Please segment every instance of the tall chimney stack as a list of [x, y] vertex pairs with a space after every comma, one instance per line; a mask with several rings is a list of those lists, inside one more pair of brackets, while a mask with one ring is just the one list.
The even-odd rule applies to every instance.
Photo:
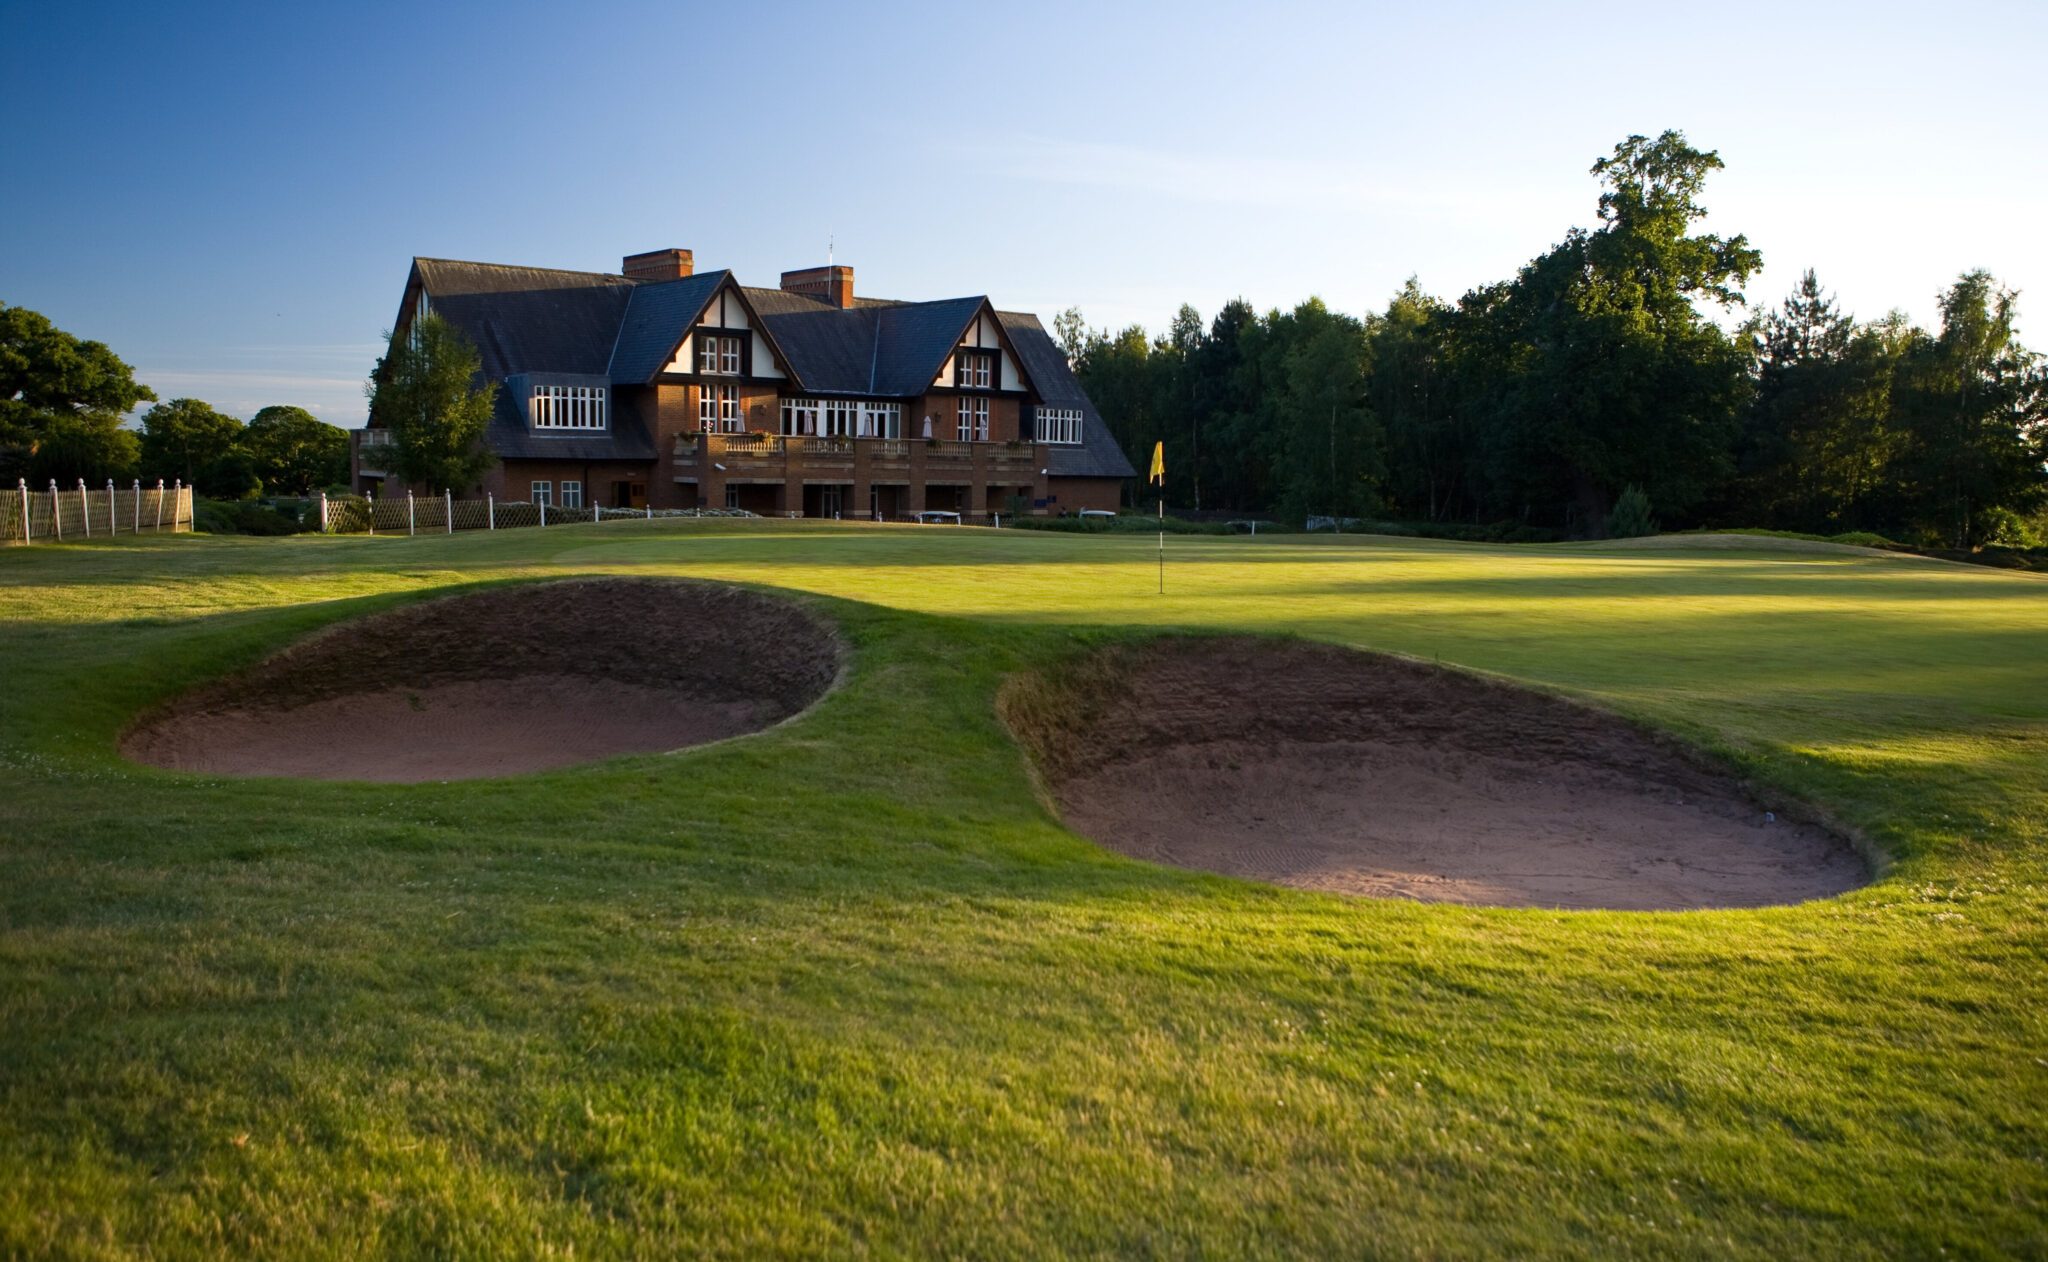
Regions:
[[840, 309], [850, 308], [854, 303], [854, 269], [848, 266], [830, 265], [781, 273], [780, 288], [784, 291], [823, 298]]
[[687, 278], [693, 274], [693, 253], [690, 249], [670, 248], [626, 256], [622, 262], [622, 273], [629, 278], [644, 280], [669, 280]]

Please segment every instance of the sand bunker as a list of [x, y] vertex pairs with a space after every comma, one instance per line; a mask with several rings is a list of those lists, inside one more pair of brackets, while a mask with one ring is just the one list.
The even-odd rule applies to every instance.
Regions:
[[500, 588], [423, 603], [330, 628], [276, 655], [251, 671], [202, 688], [143, 721], [121, 743], [127, 757], [161, 767], [213, 773], [405, 782], [500, 776], [581, 763], [627, 753], [666, 751], [761, 729], [805, 708], [829, 689], [839, 670], [839, 646], [831, 629], [792, 603], [729, 587], [669, 580], [589, 579]]
[[1362, 895], [1493, 905], [1636, 910], [1763, 906], [1830, 896], [1864, 883], [1865, 867], [1849, 845], [1821, 827], [1787, 819], [1786, 803], [1760, 804], [1692, 751], [1613, 716], [1549, 696], [1407, 661], [1324, 646], [1242, 638], [1189, 638], [1102, 654], [1054, 674], [1019, 677], [1002, 694], [1004, 716], [1034, 752], [1066, 822], [1077, 831], [1132, 856], [1293, 886]]

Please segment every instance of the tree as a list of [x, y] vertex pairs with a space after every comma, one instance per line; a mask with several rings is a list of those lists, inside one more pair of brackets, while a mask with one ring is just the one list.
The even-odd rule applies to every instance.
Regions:
[[494, 408], [498, 387], [492, 383], [477, 384], [481, 360], [474, 346], [439, 314], [430, 314], [412, 324], [404, 338], [389, 338], [390, 348], [377, 367], [368, 389], [371, 425], [389, 430], [390, 448], [371, 448], [372, 460], [394, 471], [405, 483], [436, 489], [469, 490], [498, 459], [482, 443]]
[[28, 475], [40, 482], [53, 477], [68, 484], [81, 476], [95, 482], [132, 473], [137, 447], [132, 434], [120, 428], [120, 418], [142, 401], [156, 399], [153, 392], [134, 381], [132, 369], [98, 341], [82, 341], [58, 328], [36, 311], [0, 304], [0, 464], [10, 476]]
[[1055, 340], [1065, 355], [1070, 366], [1078, 364], [1090, 341], [1090, 334], [1079, 308], [1071, 306], [1054, 317]]
[[1386, 433], [1389, 451], [1389, 492], [1400, 508], [1433, 521], [1448, 518], [1466, 491], [1465, 469], [1471, 455], [1459, 414], [1453, 403], [1449, 338], [1450, 308], [1422, 291], [1412, 276], [1382, 314], [1367, 322], [1367, 341], [1372, 370], [1368, 385], [1369, 402]]
[[196, 399], [182, 398], [154, 406], [144, 415], [141, 453], [144, 476], [169, 481], [176, 479], [198, 488], [201, 493], [218, 498], [240, 498], [253, 493], [241, 467], [221, 468], [222, 462], [234, 452], [243, 433], [243, 423]]
[[1473, 292], [1460, 302], [1458, 321], [1479, 397], [1470, 401], [1490, 432], [1482, 459], [1497, 508], [1545, 499], [1579, 529], [1597, 536], [1603, 527], [1611, 490], [1637, 483], [1658, 502], [1679, 510], [1704, 499], [1733, 475], [1732, 450], [1749, 387], [1747, 353], [1695, 310], [1695, 299], [1731, 304], [1762, 259], [1741, 236], [1691, 235], [1691, 226], [1707, 212], [1695, 201], [1708, 173], [1724, 165], [1715, 153], [1695, 150], [1674, 130], [1652, 141], [1633, 135], [1591, 168], [1606, 187], [1599, 200], [1600, 228], [1590, 233], [1575, 228], [1562, 243], [1524, 267], [1515, 280]]
[[1938, 336], [1916, 335], [1907, 350], [1898, 407], [1910, 437], [1896, 465], [1896, 478], [1908, 497], [1908, 517], [1920, 529], [1961, 549], [1987, 541], [2009, 517], [2030, 512], [2048, 499], [2043, 469], [2048, 452], [2048, 379], [2041, 356], [2024, 349], [2013, 336], [2017, 295], [1980, 270], [1964, 274], [1941, 298], [1942, 330]]
[[338, 427], [322, 422], [301, 407], [272, 405], [257, 412], [248, 425], [241, 442], [254, 463], [254, 471], [271, 490], [305, 494], [327, 485], [346, 482], [349, 468], [348, 434]]
[[1756, 389], [1740, 451], [1741, 480], [1734, 515], [1741, 523], [1827, 533], [1878, 526], [1888, 514], [1890, 468], [1903, 448], [1904, 433], [1895, 422], [1892, 400], [1894, 378], [1908, 338], [1902, 316], [1861, 328], [1838, 308], [1810, 268], [1781, 307], [1750, 326], [1757, 366]]

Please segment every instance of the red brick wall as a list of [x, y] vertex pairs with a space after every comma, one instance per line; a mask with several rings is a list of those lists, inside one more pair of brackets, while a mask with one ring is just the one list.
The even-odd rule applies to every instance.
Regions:
[[1095, 478], [1053, 477], [1048, 480], [1048, 496], [1057, 496], [1057, 500], [1048, 504], [1048, 512], [1055, 514], [1064, 512], [1070, 515], [1082, 509], [1098, 509], [1114, 511], [1118, 508], [1121, 491], [1121, 479]]

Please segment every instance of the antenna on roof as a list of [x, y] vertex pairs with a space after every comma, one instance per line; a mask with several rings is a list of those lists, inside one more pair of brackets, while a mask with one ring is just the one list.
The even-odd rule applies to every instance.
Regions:
[[828, 234], [828, 267], [833, 265], [834, 259], [835, 238], [832, 234]]

